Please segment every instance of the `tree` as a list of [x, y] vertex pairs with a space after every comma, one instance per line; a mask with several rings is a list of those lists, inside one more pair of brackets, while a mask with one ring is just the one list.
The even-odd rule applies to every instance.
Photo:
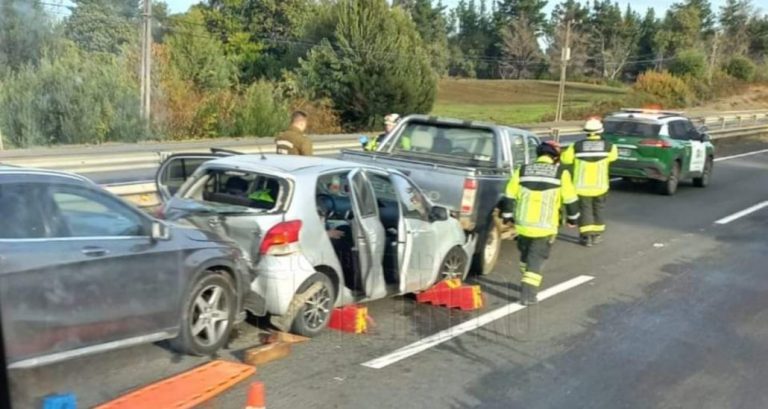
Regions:
[[[0, 0], [0, 66], [14, 71], [27, 64], [37, 65], [42, 57], [46, 44], [52, 39], [53, 35], [50, 19], [40, 2], [36, 0]], [[0, 68], [1, 75], [4, 68]]]
[[656, 34], [654, 40], [654, 47], [657, 51], [658, 62], [657, 63], [657, 68], [661, 68], [665, 59], [671, 55], [675, 55], [679, 50], [695, 48], [701, 46], [701, 27], [702, 21], [700, 15], [700, 11], [697, 7], [676, 5], [668, 10], [660, 29]]
[[356, 128], [368, 128], [379, 124], [383, 115], [390, 112], [426, 113], [430, 111], [434, 102], [436, 90], [436, 76], [432, 70], [421, 39], [411, 19], [399, 8], [390, 9], [385, 0], [341, 0], [334, 4], [331, 16], [335, 30], [333, 34], [311, 50], [306, 59], [302, 60], [298, 72], [299, 78], [307, 89], [312, 91], [315, 97], [327, 97], [332, 100], [345, 123]]
[[595, 2], [589, 20], [589, 24], [592, 29], [590, 33], [593, 39], [592, 43], [594, 48], [590, 54], [595, 55], [600, 55], [596, 65], [602, 77], [614, 79], [622, 72], [629, 58], [635, 51], [640, 35], [639, 16], [628, 6], [623, 16], [618, 4], [613, 4], [608, 0], [604, 0], [600, 2]]
[[508, 23], [518, 17], [523, 16], [528, 20], [530, 27], [532, 27], [537, 35], [542, 34], [546, 27], [546, 15], [543, 11], [547, 4], [547, 0], [500, 0], [497, 4], [496, 12], [500, 17], [502, 24]]
[[440, 75], [447, 73], [449, 56], [448, 45], [447, 24], [444, 15], [445, 7], [440, 4], [433, 6], [431, 0], [395, 0], [392, 5], [401, 7], [409, 14], [429, 52], [433, 68]]
[[764, 59], [768, 57], [768, 15], [764, 15], [761, 17], [755, 14], [750, 21], [747, 29], [750, 40], [749, 47], [749, 55], [756, 60]]
[[742, 55], [746, 53], [749, 47], [748, 24], [752, 11], [752, 5], [750, 0], [726, 0], [725, 4], [721, 7], [720, 18], [720, 23], [724, 31], [724, 49], [731, 55]]
[[503, 31], [501, 36], [503, 41], [502, 48], [503, 57], [502, 64], [502, 78], [508, 78], [508, 76], [512, 76], [517, 79], [530, 76], [530, 73], [534, 71], [534, 65], [542, 63], [543, 56], [538, 44], [534, 28], [530, 24], [528, 20], [524, 15], [520, 15], [511, 20], [508, 26]]
[[235, 76], [235, 69], [233, 65], [224, 54], [222, 43], [205, 29], [202, 12], [195, 8], [188, 13], [175, 19], [172, 26], [171, 34], [166, 37], [171, 62], [183, 79], [192, 83], [200, 90], [216, 90], [228, 87], [233, 84]]
[[570, 76], [580, 77], [586, 74], [588, 55], [588, 50], [590, 46], [589, 37], [586, 33], [589, 15], [589, 9], [573, 0], [567, 0], [554, 7], [547, 32], [547, 51], [550, 72], [553, 77], [559, 77], [561, 63], [562, 47], [565, 43], [566, 21], [571, 20], [570, 51], [570, 59], [568, 63]]
[[704, 77], [707, 67], [707, 62], [706, 55], [700, 51], [691, 49], [678, 52], [675, 59], [669, 64], [669, 72], [672, 74], [680, 77], [685, 76], [689, 76], [697, 79], [701, 79]]
[[71, 13], [64, 23], [65, 36], [75, 42], [81, 49], [91, 52], [103, 52], [115, 54], [119, 54], [124, 45], [138, 42], [138, 0], [72, 0], [74, 6], [70, 7]]
[[756, 69], [755, 63], [743, 56], [733, 56], [724, 67], [726, 73], [735, 78], [745, 81], [751, 81], [754, 77]]
[[640, 73], [644, 72], [653, 67], [653, 63], [652, 59], [656, 56], [655, 51], [655, 40], [660, 27], [653, 8], [648, 8], [644, 17], [639, 27], [639, 34], [637, 46], [637, 58], [630, 68], [630, 73], [634, 78]]

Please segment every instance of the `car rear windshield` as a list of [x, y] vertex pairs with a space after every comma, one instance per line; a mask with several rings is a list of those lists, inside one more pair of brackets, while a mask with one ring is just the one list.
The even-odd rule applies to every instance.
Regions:
[[651, 138], [655, 138], [659, 136], [661, 125], [653, 123], [628, 119], [621, 119], [619, 120], [607, 120], [605, 123], [605, 133], [608, 134], [624, 136], [633, 136]]
[[189, 184], [186, 192], [180, 196], [185, 199], [191, 199], [206, 203], [226, 205], [227, 212], [231, 212], [233, 208], [239, 208], [245, 211], [254, 210], [271, 211], [278, 210], [285, 199], [287, 188], [287, 182], [281, 178], [257, 173], [226, 169], [209, 168], [199, 170], [193, 178], [193, 182]]
[[401, 155], [418, 157], [423, 156], [429, 156], [438, 160], [443, 159], [449, 159], [460, 164], [490, 164], [495, 160], [497, 139], [493, 131], [486, 128], [474, 128], [436, 124], [413, 122], [407, 124], [395, 137], [388, 140], [381, 150]]

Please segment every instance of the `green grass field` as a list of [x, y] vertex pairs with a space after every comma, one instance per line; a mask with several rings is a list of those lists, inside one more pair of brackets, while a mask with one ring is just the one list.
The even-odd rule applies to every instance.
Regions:
[[[431, 114], [442, 116], [466, 119], [488, 121], [503, 124], [522, 124], [539, 122], [543, 116], [555, 112], [558, 88], [557, 82], [549, 81], [517, 80], [484, 80], [444, 79], [439, 82], [437, 100]], [[580, 83], [566, 83], [565, 108], [585, 107], [596, 101], [618, 98], [627, 93], [627, 89]]]

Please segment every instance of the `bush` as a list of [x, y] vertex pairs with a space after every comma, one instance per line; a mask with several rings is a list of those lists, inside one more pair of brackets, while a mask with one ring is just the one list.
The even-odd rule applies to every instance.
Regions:
[[698, 79], [702, 79], [706, 75], [707, 63], [705, 54], [696, 50], [684, 50], [677, 54], [675, 58], [669, 66], [669, 72], [678, 77], [689, 76]]
[[232, 136], [273, 136], [285, 128], [289, 115], [287, 105], [279, 94], [273, 84], [265, 81], [259, 81], [250, 85], [241, 97], [233, 112], [234, 122], [232, 129], [227, 133]]
[[43, 58], [38, 68], [26, 66], [8, 78], [0, 91], [0, 125], [5, 138], [14, 147], [29, 147], [37, 145], [72, 144], [95, 144], [111, 141], [137, 141], [146, 137], [139, 115], [139, 92], [119, 57], [109, 54], [81, 52], [70, 42], [64, 40], [56, 56]]
[[752, 81], [754, 78], [756, 70], [756, 64], [748, 58], [743, 56], [733, 56], [727, 63], [724, 68], [724, 71], [731, 76], [743, 81]]
[[685, 81], [667, 72], [662, 72], [648, 71], [638, 76], [637, 80], [633, 87], [636, 92], [642, 95], [655, 103], [660, 104], [666, 108], [672, 108], [685, 107], [692, 104], [695, 100], [693, 92]]

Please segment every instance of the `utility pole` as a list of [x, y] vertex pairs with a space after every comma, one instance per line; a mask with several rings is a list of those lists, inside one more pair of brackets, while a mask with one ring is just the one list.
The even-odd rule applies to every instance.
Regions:
[[565, 41], [561, 51], [561, 70], [559, 88], [555, 121], [559, 123], [562, 119], [565, 91], [566, 75], [567, 63], [570, 59], [570, 43], [571, 21], [569, 17], [566, 21], [566, 30]]
[[141, 72], [141, 115], [148, 130], [150, 126], [151, 110], [151, 57], [152, 47], [151, 0], [144, 0], [143, 8], [142, 45]]
[[711, 83], [716, 62], [716, 58], [717, 54], [718, 44], [720, 33], [719, 31], [715, 31], [710, 59], [709, 67], [708, 72], [708, 82]]

